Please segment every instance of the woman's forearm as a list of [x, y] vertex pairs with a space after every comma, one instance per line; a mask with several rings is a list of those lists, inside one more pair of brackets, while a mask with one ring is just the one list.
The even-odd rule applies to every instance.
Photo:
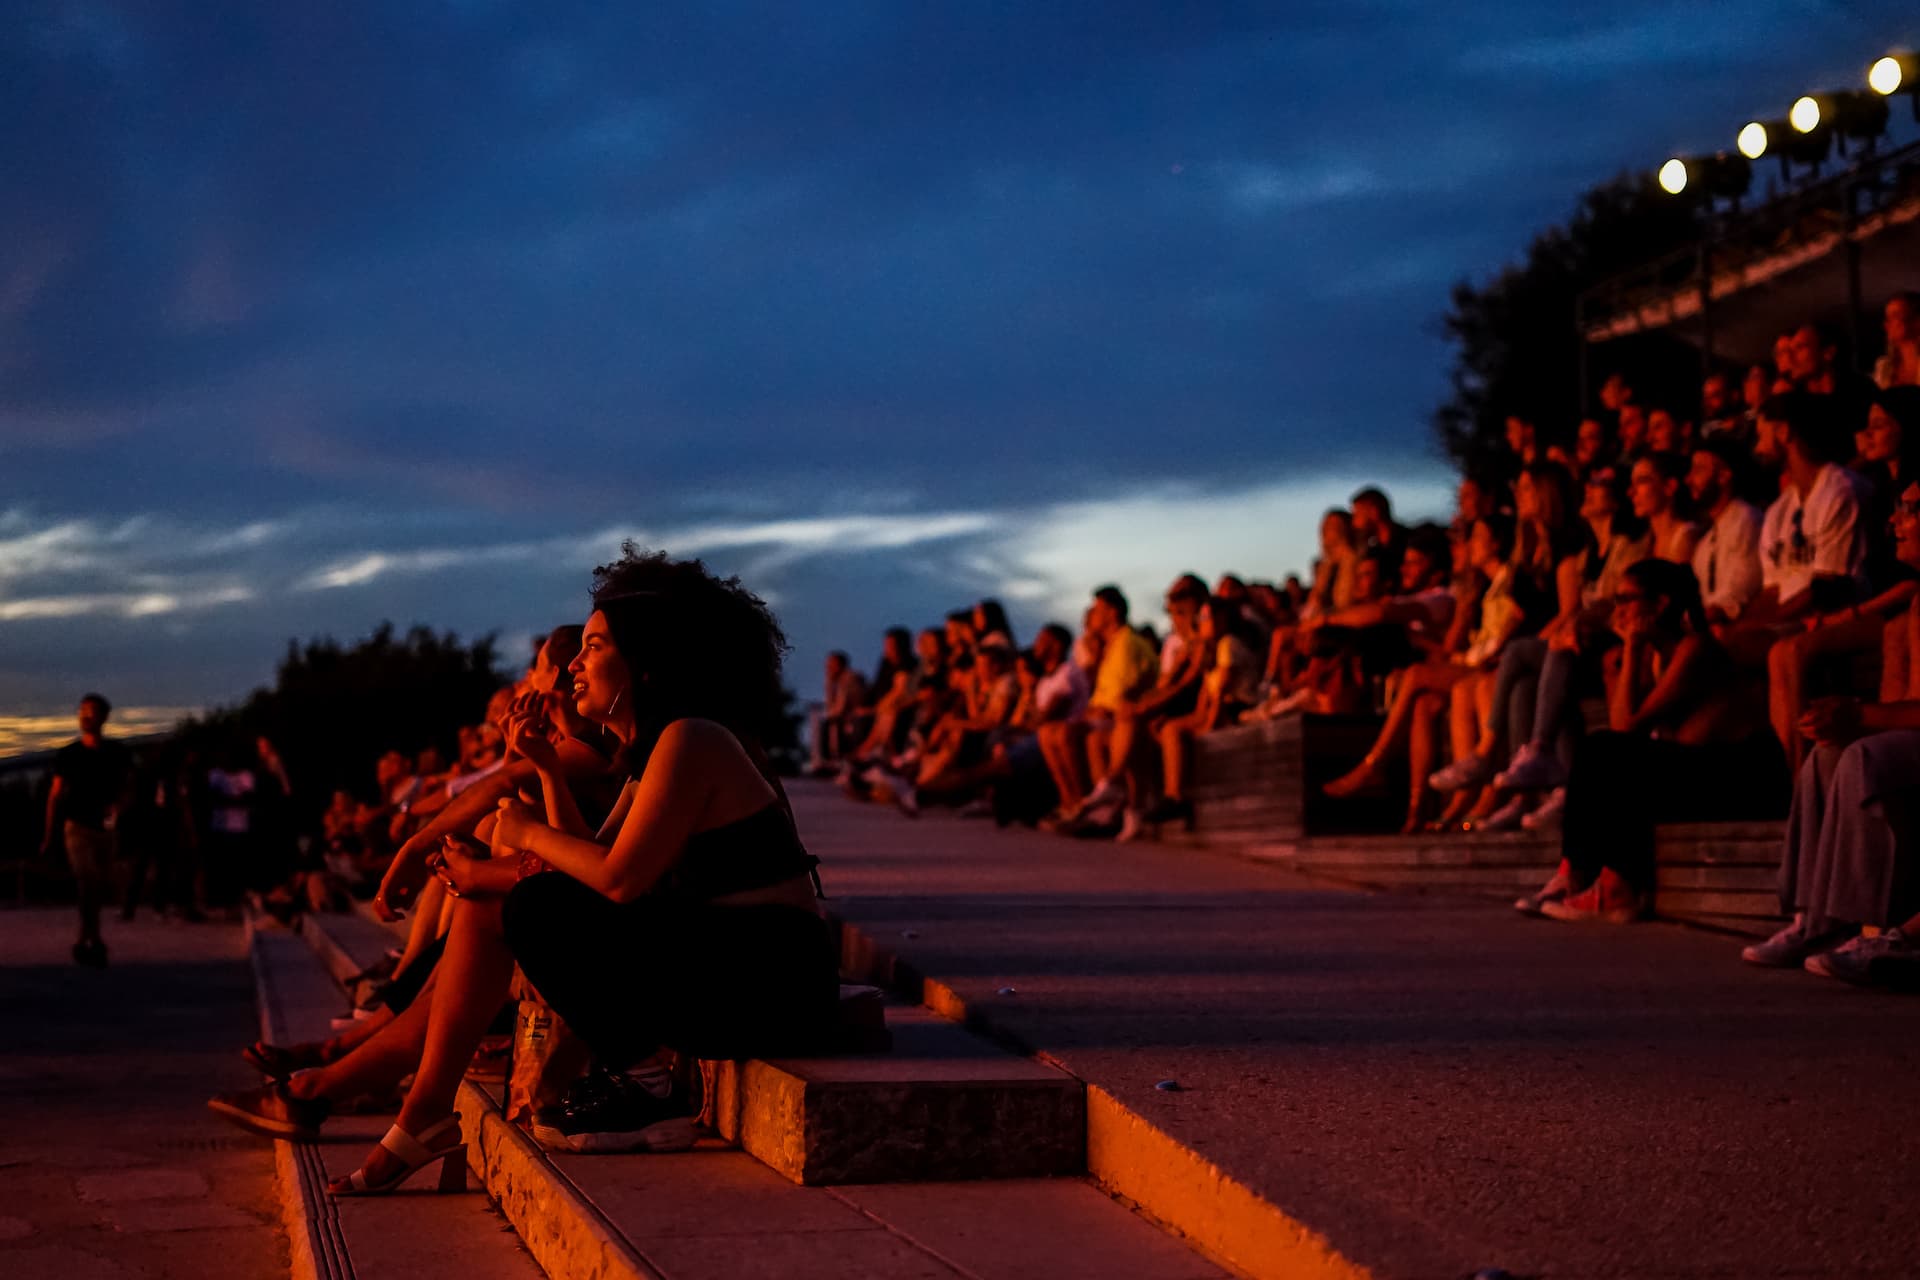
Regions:
[[524, 761], [515, 761], [465, 790], [404, 844], [397, 857], [424, 856], [448, 834], [467, 834], [484, 817], [495, 809], [500, 799], [512, 793], [519, 783], [533, 777], [532, 765]]
[[608, 849], [591, 839], [567, 833], [542, 824], [530, 823], [514, 846], [534, 855], [555, 869], [611, 898], [613, 889], [606, 864]]
[[560, 832], [580, 837], [590, 837], [593, 833], [579, 809], [564, 772], [556, 768], [551, 771], [544, 769], [537, 770], [541, 785], [548, 824]]

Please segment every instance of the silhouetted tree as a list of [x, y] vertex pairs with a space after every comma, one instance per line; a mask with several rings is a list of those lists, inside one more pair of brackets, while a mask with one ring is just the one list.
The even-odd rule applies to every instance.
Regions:
[[431, 744], [452, 761], [457, 728], [480, 721], [487, 701], [506, 679], [496, 667], [497, 651], [493, 634], [470, 643], [417, 625], [399, 637], [391, 624], [382, 624], [371, 636], [346, 647], [329, 637], [290, 643], [271, 688], [257, 690], [239, 707], [217, 712], [183, 730], [186, 741], [207, 751], [221, 743], [265, 734], [281, 752], [295, 786], [297, 812], [303, 821], [316, 816], [337, 787], [365, 795], [371, 791], [373, 761], [390, 748], [412, 755]]
[[[1455, 285], [1443, 330], [1455, 349], [1451, 397], [1436, 410], [1433, 423], [1443, 450], [1463, 468], [1475, 468], [1497, 457], [1506, 418], [1515, 413], [1537, 422], [1543, 444], [1569, 441], [1579, 413], [1592, 409], [1578, 404], [1580, 338], [1575, 325], [1576, 300], [1585, 289], [1688, 245], [1699, 237], [1703, 227], [1693, 205], [1668, 196], [1647, 177], [1621, 176], [1586, 191], [1568, 224], [1538, 234], [1523, 259], [1481, 286], [1465, 280]], [[1643, 401], [1671, 393], [1691, 380], [1698, 359], [1672, 338], [1655, 336], [1613, 340], [1595, 351], [1593, 390], [1610, 369], [1639, 370]]]

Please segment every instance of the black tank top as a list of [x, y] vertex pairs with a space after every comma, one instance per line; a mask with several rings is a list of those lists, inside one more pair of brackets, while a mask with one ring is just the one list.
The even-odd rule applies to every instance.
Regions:
[[803, 874], [813, 874], [817, 890], [819, 859], [806, 851], [784, 806], [777, 800], [739, 820], [690, 835], [680, 856], [659, 882], [659, 891], [699, 902], [775, 885]]

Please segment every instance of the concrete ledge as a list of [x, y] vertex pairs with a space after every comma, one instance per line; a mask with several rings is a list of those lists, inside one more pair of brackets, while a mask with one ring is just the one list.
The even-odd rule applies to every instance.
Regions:
[[662, 1280], [662, 1275], [579, 1189], [552, 1163], [528, 1135], [502, 1118], [498, 1099], [470, 1081], [462, 1081], [458, 1103], [469, 1162], [534, 1259], [549, 1276], [578, 1280]]
[[[1202, 1255], [1253, 1280], [1366, 1280], [1372, 1272], [1340, 1254], [1324, 1236], [1239, 1182], [1100, 1088], [1086, 1085], [1086, 1172], [1102, 1189], [1180, 1237]], [[859, 927], [832, 916], [839, 938], [843, 973], [889, 989], [1041, 1063], [1059, 1065], [969, 1005], [954, 989], [928, 976]]]
[[[796, 1183], [812, 1185], [1060, 1176], [1081, 1173], [1084, 1155], [1085, 1115], [1081, 1082], [1064, 1072], [1017, 1056], [923, 1010], [894, 1008], [886, 1011], [894, 1048], [887, 1053], [716, 1063], [714, 1113], [719, 1134]], [[339, 979], [361, 970], [392, 940], [387, 925], [358, 916], [308, 916], [302, 930]]]
[[720, 1134], [795, 1182], [810, 1185], [1077, 1175], [1082, 1169], [1085, 1119], [1082, 1083], [1059, 1069], [1014, 1056], [921, 1009], [891, 1009], [892, 1053], [862, 1056], [719, 1063], [715, 1113]]
[[1301, 1223], [1097, 1087], [1087, 1087], [1087, 1171], [1101, 1186], [1182, 1233], [1216, 1260], [1258, 1280], [1366, 1280], [1372, 1273], [1342, 1256], [1325, 1236]]

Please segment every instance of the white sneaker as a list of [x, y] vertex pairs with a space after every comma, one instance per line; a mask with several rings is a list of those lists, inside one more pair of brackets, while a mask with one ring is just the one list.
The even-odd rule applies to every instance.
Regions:
[[1495, 778], [1495, 785], [1501, 789], [1542, 791], [1561, 787], [1566, 780], [1565, 773], [1556, 756], [1529, 743], [1521, 747], [1506, 770]]
[[1764, 941], [1748, 945], [1741, 950], [1741, 958], [1747, 963], [1762, 967], [1799, 968], [1816, 948], [1817, 941], [1803, 913], [1796, 913], [1792, 921]]
[[1566, 789], [1563, 785], [1552, 790], [1541, 804], [1521, 820], [1521, 826], [1526, 830], [1532, 832], [1552, 829], [1560, 824], [1566, 805]]
[[1475, 824], [1475, 830], [1485, 832], [1508, 832], [1518, 829], [1529, 814], [1533, 806], [1530, 794], [1523, 793], [1513, 797], [1487, 817]]
[[1920, 957], [1920, 949], [1897, 928], [1889, 928], [1872, 937], [1861, 935], [1832, 950], [1808, 956], [1803, 963], [1808, 972], [1858, 985], [1873, 985], [1875, 964], [1911, 963]]
[[1569, 864], [1563, 859], [1553, 875], [1540, 889], [1515, 901], [1514, 908], [1523, 914], [1538, 916], [1542, 915], [1545, 904], [1563, 899], [1574, 889]]
[[918, 817], [920, 810], [914, 782], [910, 778], [896, 774], [887, 776], [884, 783], [896, 804], [907, 816]]
[[1459, 759], [1432, 774], [1429, 779], [1429, 785], [1435, 790], [1443, 792], [1453, 792], [1482, 784], [1490, 771], [1490, 763], [1478, 755], [1470, 754]]

